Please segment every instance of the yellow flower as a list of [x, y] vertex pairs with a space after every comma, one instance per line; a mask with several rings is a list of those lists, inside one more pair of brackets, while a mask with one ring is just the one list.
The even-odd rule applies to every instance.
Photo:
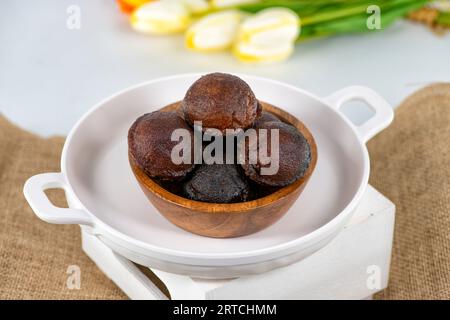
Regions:
[[190, 12], [186, 4], [181, 1], [171, 0], [164, 0], [147, 3], [139, 7], [134, 11], [132, 13], [130, 17], [130, 23], [134, 29], [140, 32], [151, 34], [169, 34], [184, 31], [188, 26], [190, 22]]
[[223, 50], [229, 48], [232, 44], [234, 42], [242, 15], [239, 11], [229, 10], [210, 14], [197, 21], [187, 30], [185, 38], [186, 47], [193, 50], [206, 52]]
[[243, 22], [239, 28], [237, 41], [233, 49], [234, 55], [240, 60], [248, 62], [272, 62], [284, 60], [290, 56], [293, 51], [295, 41], [299, 35], [300, 23], [299, 18], [295, 12], [285, 8], [268, 8], [250, 17]]

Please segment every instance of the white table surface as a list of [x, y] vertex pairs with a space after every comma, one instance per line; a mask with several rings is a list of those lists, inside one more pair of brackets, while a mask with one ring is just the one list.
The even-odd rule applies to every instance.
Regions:
[[[281, 80], [298, 86], [321, 96], [325, 96], [340, 88], [355, 84], [369, 86], [381, 94], [394, 106], [398, 105], [408, 94], [429, 83], [440, 81], [450, 81], [450, 33], [443, 37], [437, 37], [425, 28], [405, 21], [398, 23], [387, 31], [369, 34], [337, 37], [298, 45], [294, 55], [287, 61], [279, 64], [259, 66], [240, 64], [229, 54], [202, 55], [185, 50], [181, 36], [153, 37], [135, 33], [129, 27], [126, 16], [120, 13], [113, 0], [44, 0], [37, 1], [1, 0], [0, 8], [0, 112], [19, 125], [42, 135], [66, 134], [80, 116], [94, 104], [109, 95], [130, 85], [154, 78], [178, 73], [220, 71], [253, 74]], [[78, 5], [81, 9], [81, 30], [69, 30], [66, 26], [68, 5]], [[356, 118], [362, 114], [354, 111], [352, 115]]]

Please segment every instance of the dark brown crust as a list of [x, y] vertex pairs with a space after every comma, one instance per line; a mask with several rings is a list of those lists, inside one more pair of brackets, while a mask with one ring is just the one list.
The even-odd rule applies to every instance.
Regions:
[[206, 165], [202, 165], [193, 173], [192, 178], [183, 185], [183, 195], [188, 198], [193, 200], [212, 203], [231, 203], [247, 201], [250, 194], [250, 189], [248, 184], [245, 179], [241, 174], [238, 167], [232, 164], [218, 164]]
[[264, 123], [256, 129], [259, 137], [259, 129], [268, 129], [268, 146], [267, 148], [270, 155], [270, 129], [279, 129], [279, 169], [277, 173], [273, 175], [260, 175], [262, 165], [259, 161], [255, 164], [249, 164], [248, 150], [250, 149], [246, 143], [246, 149], [245, 162], [242, 167], [248, 178], [263, 186], [279, 187], [286, 186], [296, 181], [304, 175], [311, 161], [311, 149], [309, 144], [303, 135], [294, 127], [280, 121], [273, 121]]
[[281, 121], [280, 119], [273, 114], [269, 112], [265, 111], [260, 112], [261, 116], [255, 121], [254, 126], [256, 128], [262, 125], [267, 122], [276, 121]]
[[175, 112], [165, 112], [157, 111], [151, 113], [145, 114], [137, 119], [130, 128], [128, 134], [128, 145], [129, 151], [137, 163], [150, 177], [165, 180], [178, 180], [184, 178], [186, 174], [193, 170], [195, 164], [174, 164], [171, 159], [171, 152], [174, 146], [179, 143], [176, 141], [171, 141], [171, 136], [174, 129], [181, 128], [191, 131], [191, 149], [193, 145], [193, 135], [192, 128]]
[[189, 88], [182, 102], [182, 107], [186, 121], [193, 126], [194, 121], [202, 121], [203, 129], [214, 128], [221, 130], [224, 134], [226, 129], [245, 129], [251, 127], [256, 119], [261, 110], [258, 106], [258, 102], [254, 94], [248, 84], [239, 78], [229, 74], [217, 73], [213, 73], [201, 77]]

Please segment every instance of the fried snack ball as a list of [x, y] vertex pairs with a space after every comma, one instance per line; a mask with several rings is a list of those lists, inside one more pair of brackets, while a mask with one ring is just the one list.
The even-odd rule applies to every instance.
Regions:
[[280, 121], [273, 121], [264, 123], [256, 129], [258, 138], [260, 135], [259, 131], [262, 129], [267, 129], [267, 144], [268, 155], [271, 156], [271, 129], [279, 129], [279, 166], [278, 170], [275, 174], [269, 175], [261, 174], [261, 167], [270, 167], [270, 164], [262, 165], [258, 154], [257, 164], [249, 164], [249, 146], [246, 142], [245, 151], [245, 162], [242, 166], [247, 177], [257, 183], [263, 186], [278, 187], [282, 187], [293, 183], [304, 175], [311, 161], [311, 149], [309, 144], [305, 138], [295, 127]]
[[251, 127], [259, 115], [260, 110], [257, 99], [248, 84], [238, 77], [229, 74], [219, 73], [212, 73], [202, 77], [192, 84], [188, 90], [182, 102], [182, 108], [186, 121], [193, 126], [194, 121], [202, 121], [202, 126], [205, 131], [208, 128], [215, 128], [225, 133], [225, 129], [245, 129]]
[[233, 164], [213, 164], [209, 165], [203, 164], [193, 173], [192, 178], [183, 185], [183, 193], [185, 197], [193, 200], [212, 203], [233, 203], [246, 201], [249, 199], [250, 191], [249, 185], [239, 171], [239, 167]]
[[[180, 128], [188, 130], [191, 134], [191, 147], [192, 149], [194, 136], [192, 128], [175, 112], [165, 112], [158, 111], [145, 114], [137, 119], [130, 128], [128, 134], [128, 145], [129, 151], [140, 168], [145, 171], [148, 176], [162, 180], [179, 180], [185, 177], [187, 173], [193, 170], [195, 165], [193, 164], [175, 164], [171, 158], [171, 152], [174, 146], [180, 143], [177, 141], [171, 141], [172, 132], [176, 129]], [[191, 148], [191, 155], [193, 154]]]

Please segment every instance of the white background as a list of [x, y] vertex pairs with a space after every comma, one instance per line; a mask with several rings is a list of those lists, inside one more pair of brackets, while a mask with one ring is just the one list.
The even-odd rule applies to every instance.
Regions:
[[[95, 103], [113, 93], [133, 84], [154, 78], [178, 73], [220, 71], [253, 74], [281, 80], [298, 86], [321, 96], [325, 96], [340, 88], [355, 84], [368, 86], [379, 92], [394, 106], [398, 105], [408, 94], [429, 83], [440, 81], [450, 82], [450, 33], [443, 37], [436, 36], [424, 27], [407, 22], [400, 22], [386, 31], [362, 35], [342, 36], [298, 45], [294, 55], [288, 61], [273, 65], [247, 65], [239, 63], [228, 53], [203, 55], [185, 50], [182, 36], [153, 37], [135, 33], [130, 29], [126, 16], [120, 13], [114, 0], [42, 0], [38, 1], [2, 0], [0, 4], [0, 112], [19, 125], [42, 135], [66, 134], [79, 117]], [[81, 30], [69, 30], [66, 26], [68, 5], [78, 5], [81, 9]], [[353, 117], [363, 116], [361, 112], [353, 111]]]

